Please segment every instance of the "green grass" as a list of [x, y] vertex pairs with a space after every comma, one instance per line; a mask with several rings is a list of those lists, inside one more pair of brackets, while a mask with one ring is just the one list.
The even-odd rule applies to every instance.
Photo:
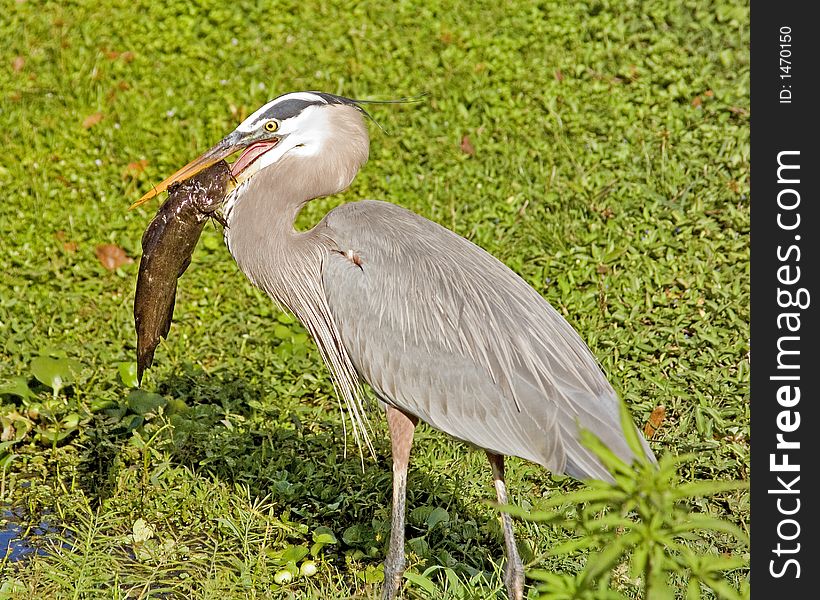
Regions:
[[[171, 337], [158, 350], [142, 396], [129, 386], [135, 351], [132, 306], [142, 232], [156, 208], [126, 210], [151, 185], [208, 147], [269, 98], [290, 90], [317, 89], [366, 99], [429, 94], [420, 104], [372, 106], [371, 159], [345, 194], [310, 204], [299, 224], [306, 228], [337, 203], [370, 197], [402, 204], [477, 242], [517, 271], [567, 317], [591, 347], [642, 428], [655, 406], [665, 405], [667, 417], [650, 443], [658, 454], [695, 454], [679, 472], [682, 481], [749, 480], [749, 14], [742, 2], [350, 2], [169, 2], [8, 3], [0, 20], [0, 135], [5, 157], [0, 164], [0, 467], [0, 501], [23, 510], [25, 521], [49, 521], [69, 543], [26, 561], [0, 563], [0, 598], [232, 598], [371, 597], [376, 593], [389, 527], [390, 469], [386, 427], [375, 413], [378, 460], [361, 463], [343, 427], [326, 370], [303, 330], [242, 277], [223, 245], [219, 230], [208, 226], [180, 287]], [[422, 426], [417, 437], [409, 480], [407, 598], [504, 598], [499, 569], [502, 553], [489, 470], [483, 455]], [[547, 554], [571, 535], [556, 524], [516, 522], [524, 559], [541, 572], [576, 573], [586, 556]], [[507, 473], [513, 502], [527, 509], [580, 485], [513, 459]], [[695, 500], [690, 510], [732, 521], [749, 532], [748, 492], [729, 492]], [[100, 244], [116, 244], [136, 261], [108, 272], [94, 254]], [[279, 587], [273, 576], [312, 557], [319, 571]], [[735, 554], [747, 551], [712, 536], [704, 551]], [[748, 576], [742, 569], [729, 574], [736, 588]], [[614, 583], [634, 596], [627, 574]], [[475, 150], [474, 156], [460, 149], [466, 134]], [[43, 385], [62, 374], [62, 389]]]

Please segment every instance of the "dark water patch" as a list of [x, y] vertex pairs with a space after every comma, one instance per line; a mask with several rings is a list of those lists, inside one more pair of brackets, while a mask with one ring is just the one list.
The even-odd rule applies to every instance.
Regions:
[[42, 555], [47, 553], [41, 546], [46, 536], [58, 530], [45, 521], [41, 521], [38, 525], [33, 525], [25, 518], [22, 509], [5, 507], [0, 510], [0, 560], [17, 561], [35, 554]]

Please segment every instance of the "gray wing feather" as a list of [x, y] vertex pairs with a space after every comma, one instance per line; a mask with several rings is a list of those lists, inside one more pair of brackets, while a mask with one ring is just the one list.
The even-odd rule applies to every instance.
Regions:
[[[610, 478], [598, 459], [579, 442], [578, 426], [591, 430], [616, 454], [627, 461], [633, 458], [620, 425], [619, 400], [585, 343], [559, 313], [520, 277], [487, 252], [445, 228], [403, 208], [385, 202], [365, 201], [343, 205], [325, 216], [323, 233], [336, 244], [339, 252], [331, 252], [323, 266], [322, 278], [328, 304], [344, 345], [361, 376], [382, 399], [457, 438], [499, 454], [521, 457], [579, 478]], [[360, 265], [344, 255], [352, 250]], [[644, 441], [646, 455], [655, 459]]]

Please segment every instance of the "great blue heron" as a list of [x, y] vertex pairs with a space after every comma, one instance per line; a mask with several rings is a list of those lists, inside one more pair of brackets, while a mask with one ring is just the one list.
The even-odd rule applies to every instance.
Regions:
[[[419, 420], [487, 451], [498, 501], [507, 504], [503, 456], [514, 455], [577, 478], [611, 479], [598, 458], [580, 442], [580, 427], [592, 431], [618, 456], [629, 462], [635, 458], [621, 426], [619, 400], [587, 346], [562, 316], [525, 281], [486, 251], [438, 224], [394, 204], [363, 200], [334, 208], [310, 231], [294, 231], [294, 219], [308, 201], [345, 190], [368, 157], [369, 138], [363, 110], [358, 101], [317, 91], [284, 94], [261, 107], [211, 149], [163, 181], [137, 203], [144, 202], [166, 188], [239, 151], [244, 151], [230, 168], [237, 184], [223, 203], [224, 239], [239, 267], [251, 282], [295, 314], [313, 337], [331, 373], [337, 391], [347, 405], [356, 439], [371, 449], [359, 381], [367, 382], [385, 408], [391, 439], [393, 466], [393, 499], [389, 550], [385, 561], [383, 599], [396, 597], [405, 567], [404, 534], [406, 479], [414, 430]], [[524, 576], [509, 514], [501, 514], [507, 560], [504, 579], [510, 598], [522, 599]], [[654, 461], [653, 453], [641, 437], [646, 456]]]

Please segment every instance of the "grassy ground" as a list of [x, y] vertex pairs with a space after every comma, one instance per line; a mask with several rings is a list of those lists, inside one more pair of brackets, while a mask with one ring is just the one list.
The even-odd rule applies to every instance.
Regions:
[[[154, 209], [126, 210], [148, 187], [216, 141], [263, 102], [285, 91], [317, 89], [366, 99], [430, 93], [421, 104], [373, 107], [371, 160], [345, 194], [310, 205], [300, 224], [307, 227], [336, 203], [368, 197], [393, 201], [442, 223], [486, 248], [512, 267], [561, 310], [589, 344], [642, 427], [659, 404], [667, 413], [650, 443], [658, 454], [696, 454], [679, 473], [683, 480], [749, 479], [749, 101], [748, 8], [744, 2], [358, 2], [201, 2], [80, 1], [69, 4], [9, 1], [0, 20], [0, 138], [2, 142], [0, 222], [0, 500], [16, 510], [18, 525], [51, 525], [67, 544], [23, 561], [0, 563], [0, 597], [41, 598], [187, 597], [191, 598], [370, 597], [376, 592], [389, 524], [389, 451], [379, 416], [378, 460], [361, 465], [354, 451], [345, 456], [342, 423], [324, 367], [303, 330], [242, 278], [214, 227], [207, 228], [179, 290], [174, 325], [139, 393], [132, 388], [135, 347], [132, 305], [142, 233]], [[484, 455], [421, 427], [409, 479], [408, 549], [411, 568], [405, 598], [504, 597], [497, 567], [503, 555]], [[545, 554], [569, 534], [558, 527], [519, 522], [517, 532], [525, 559], [543, 570], [574, 572], [583, 560]], [[508, 477], [514, 503], [529, 508], [578, 484], [512, 459]], [[749, 527], [748, 495], [738, 492], [701, 500], [691, 508]], [[314, 559], [318, 572], [278, 586], [275, 574]], [[412, 578], [434, 564], [448, 567], [444, 577]]]

